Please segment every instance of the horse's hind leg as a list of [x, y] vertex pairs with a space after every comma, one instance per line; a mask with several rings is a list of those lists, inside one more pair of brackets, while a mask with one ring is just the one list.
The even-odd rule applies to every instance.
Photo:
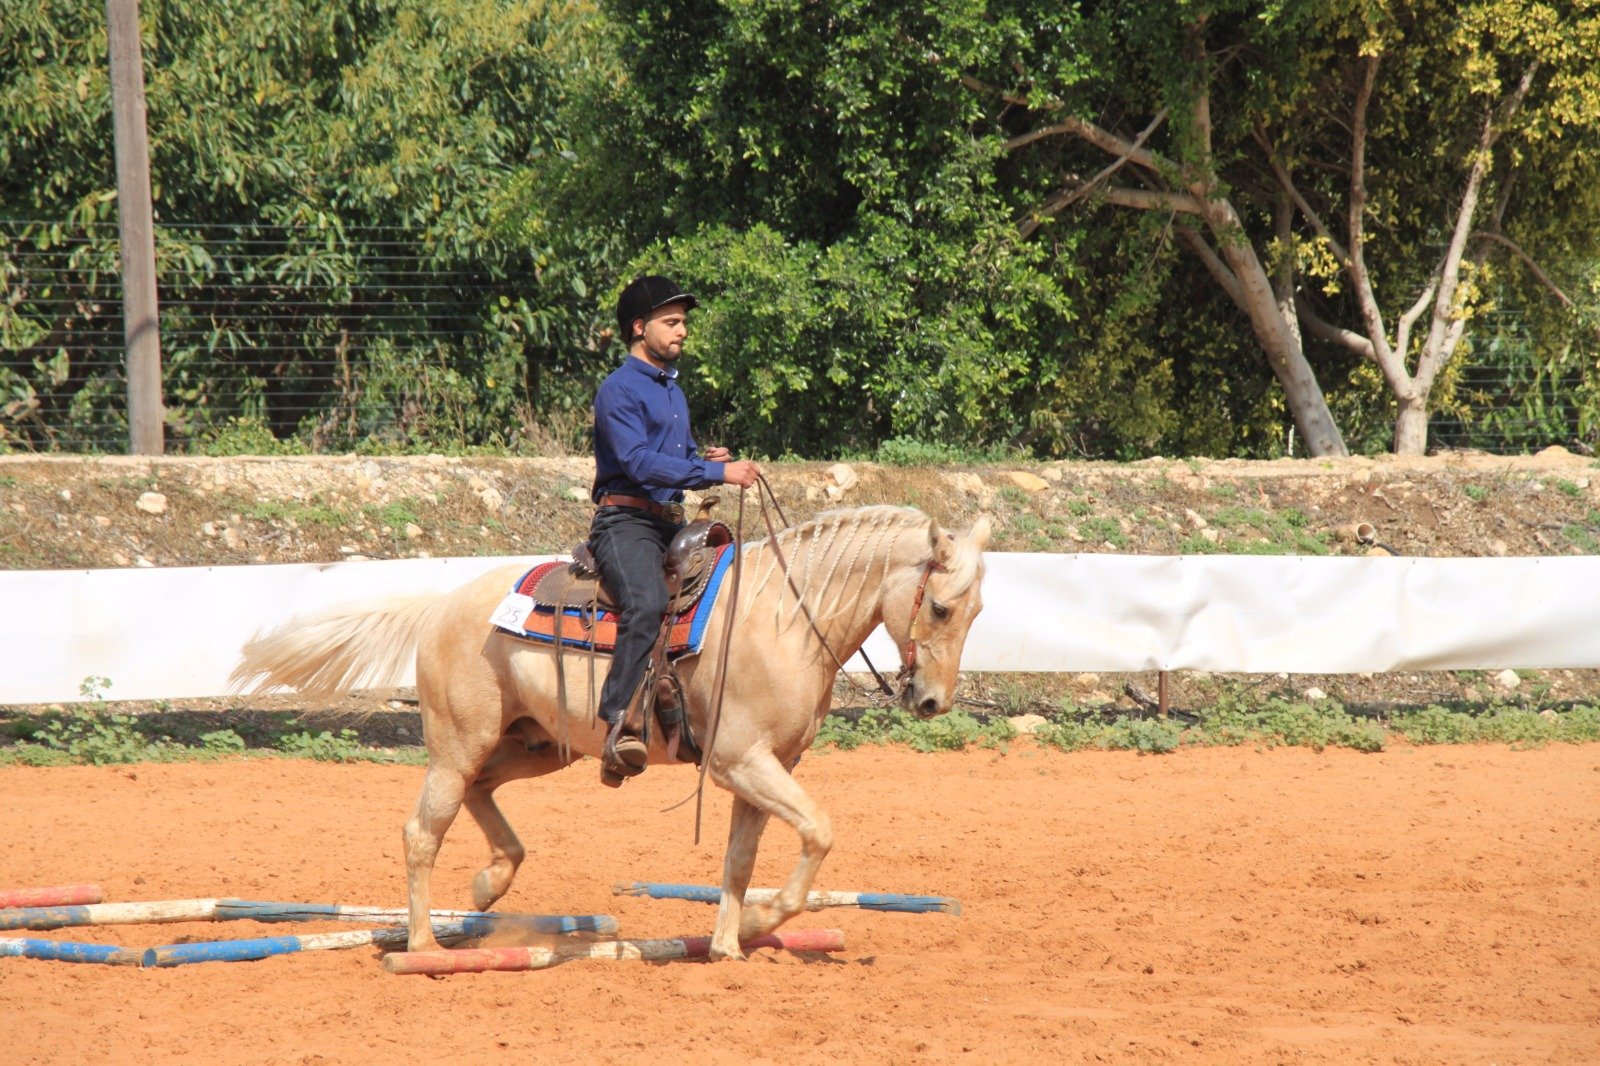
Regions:
[[430, 879], [442, 839], [460, 810], [468, 784], [461, 773], [430, 762], [412, 817], [405, 825], [403, 833], [406, 860], [409, 920], [408, 950], [436, 950], [439, 946], [432, 930], [430, 910]]
[[467, 788], [464, 804], [487, 838], [490, 848], [490, 862], [475, 875], [472, 886], [472, 897], [476, 910], [487, 910], [507, 892], [525, 856], [525, 849], [495, 802], [491, 790], [475, 783]]
[[566, 763], [556, 755], [552, 745], [547, 744], [535, 751], [528, 751], [520, 735], [506, 737], [466, 791], [464, 801], [467, 810], [485, 834], [490, 847], [489, 863], [478, 872], [473, 881], [473, 898], [476, 909], [487, 910], [507, 892], [525, 856], [525, 849], [494, 800], [493, 793], [502, 784], [510, 780], [538, 776], [560, 768]]
[[[809, 797], [774, 755], [751, 753], [717, 776], [717, 781], [762, 815], [775, 815], [794, 828], [801, 840], [801, 856], [788, 880], [769, 904], [737, 906], [731, 898], [732, 880], [741, 872], [734, 864], [735, 839], [751, 829], [758, 840], [762, 826], [741, 827], [740, 805], [735, 804], [735, 821], [730, 831], [730, 852], [725, 865], [721, 908], [711, 947], [712, 958], [742, 958], [739, 941], [769, 932], [802, 911], [813, 881], [832, 844], [831, 824], [825, 812]], [[743, 869], [744, 886], [737, 893], [741, 899], [749, 878], [749, 865]], [[755, 846], [752, 841], [747, 862], [753, 865]]]

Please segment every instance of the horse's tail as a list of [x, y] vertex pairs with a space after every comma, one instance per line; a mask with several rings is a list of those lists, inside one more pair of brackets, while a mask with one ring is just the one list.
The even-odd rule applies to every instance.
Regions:
[[421, 627], [444, 597], [431, 593], [335, 607], [291, 621], [265, 636], [256, 636], [243, 646], [241, 659], [228, 680], [234, 691], [288, 687], [310, 695], [333, 695], [364, 687], [383, 687], [395, 684], [413, 654]]

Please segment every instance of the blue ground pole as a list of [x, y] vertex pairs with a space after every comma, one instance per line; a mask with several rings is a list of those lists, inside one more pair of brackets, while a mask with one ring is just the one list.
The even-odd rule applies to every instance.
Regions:
[[[823, 897], [835, 897], [834, 901], [824, 902], [823, 906], [850, 906], [868, 910], [919, 913], [960, 913], [960, 901], [944, 897], [886, 893], [820, 892]], [[612, 892], [619, 895], [645, 896], [658, 899], [675, 899], [706, 903], [720, 903], [721, 889], [717, 886], [640, 882], [615, 884]]]

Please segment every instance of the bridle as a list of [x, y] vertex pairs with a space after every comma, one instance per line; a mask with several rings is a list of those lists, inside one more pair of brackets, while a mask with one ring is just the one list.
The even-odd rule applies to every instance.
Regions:
[[902, 666], [896, 678], [897, 683], [901, 685], [903, 694], [905, 686], [909, 684], [910, 676], [915, 667], [917, 655], [917, 645], [914, 629], [924, 599], [927, 583], [934, 572], [946, 572], [947, 568], [939, 564], [936, 558], [929, 560], [918, 584], [913, 601], [908, 624], [906, 648], [902, 656]]
[[[777, 538], [777, 529], [768, 510], [768, 499], [782, 526], [789, 524], [774, 493], [764, 476], [758, 474], [758, 495], [762, 516], [768, 530], [768, 540], [784, 576], [812, 630], [842, 676], [859, 691], [875, 701], [880, 695], [895, 701], [902, 697], [915, 667], [918, 650], [913, 630], [924, 599], [927, 583], [934, 572], [946, 572], [947, 568], [938, 563], [937, 557], [930, 559], [924, 569], [916, 590], [908, 622], [906, 647], [902, 654], [902, 665], [896, 676], [896, 683], [902, 687], [899, 695], [873, 664], [863, 648], [857, 650], [880, 688], [876, 694], [858, 682], [845, 671], [844, 663], [823, 634], [794, 580]], [[742, 493], [741, 489], [741, 523], [742, 519]]]
[[[721, 720], [721, 711], [727, 676], [728, 653], [731, 646], [741, 573], [745, 490], [741, 487], [732, 550], [734, 554], [728, 610], [713, 691], [709, 729], [696, 787], [695, 841], [699, 844], [704, 784]], [[764, 476], [757, 475], [758, 497], [774, 555], [814, 634], [847, 681], [870, 700], [876, 701], [880, 695], [893, 699], [900, 698], [867, 656], [864, 648], [857, 650], [878, 684], [881, 693], [874, 693], [844, 671], [844, 664], [823, 633], [795, 582], [778, 541], [777, 530], [768, 509], [769, 499], [783, 527], [789, 525], [775, 494]], [[934, 557], [926, 564], [916, 589], [908, 622], [906, 646], [896, 681], [901, 687], [902, 697], [915, 668], [918, 650], [913, 630], [925, 596], [927, 584], [933, 573], [947, 571]], [[687, 797], [666, 809], [671, 810], [687, 801]]]

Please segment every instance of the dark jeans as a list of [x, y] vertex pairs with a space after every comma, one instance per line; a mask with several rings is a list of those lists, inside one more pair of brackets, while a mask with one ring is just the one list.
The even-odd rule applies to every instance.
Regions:
[[601, 507], [592, 520], [589, 543], [605, 584], [618, 603], [620, 615], [611, 666], [600, 695], [599, 715], [610, 723], [624, 712], [642, 680], [669, 601], [663, 570], [663, 556], [681, 525], [654, 516], [645, 511], [626, 507]]

